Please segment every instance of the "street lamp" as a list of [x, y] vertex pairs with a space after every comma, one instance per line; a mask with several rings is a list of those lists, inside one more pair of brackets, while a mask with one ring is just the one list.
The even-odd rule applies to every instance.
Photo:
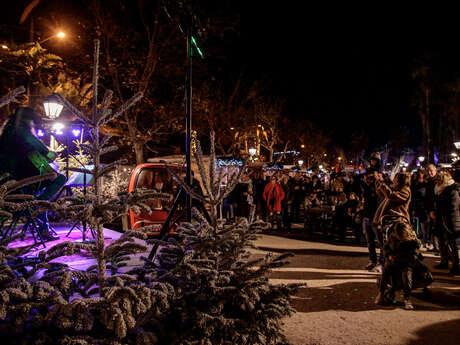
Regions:
[[301, 167], [303, 165], [304, 161], [302, 160], [298, 160], [298, 165]]
[[419, 162], [423, 163], [425, 159], [425, 157], [423, 156], [419, 156], [418, 158]]
[[302, 143], [300, 147], [302, 148], [305, 148], [305, 145], [303, 144]]
[[248, 150], [249, 154], [251, 157], [255, 155], [256, 155], [257, 151], [257, 149], [255, 148], [249, 148]]
[[58, 99], [54, 94], [45, 98], [44, 102], [43, 100], [43, 105], [45, 110], [46, 116], [51, 119], [55, 119], [58, 118], [63, 108], [63, 105], [59, 103]]
[[49, 37], [39, 42], [41, 44], [55, 37], [59, 38], [61, 39], [66, 37], [66, 34], [65, 33], [61, 31], [56, 34]]

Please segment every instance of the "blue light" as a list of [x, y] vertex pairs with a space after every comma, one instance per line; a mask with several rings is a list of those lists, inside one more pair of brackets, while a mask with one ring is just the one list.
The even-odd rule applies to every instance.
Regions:
[[37, 136], [39, 137], [43, 137], [45, 134], [43, 130], [42, 129], [38, 129], [37, 132]]
[[80, 135], [81, 131], [80, 129], [73, 129], [72, 132], [74, 136], [74, 137], [78, 137]]

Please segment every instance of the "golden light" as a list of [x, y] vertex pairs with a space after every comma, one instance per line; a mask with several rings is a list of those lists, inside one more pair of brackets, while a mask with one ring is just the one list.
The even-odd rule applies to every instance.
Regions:
[[259, 128], [263, 126], [261, 125], [260, 123], [258, 126]]
[[230, 127], [230, 130], [234, 130], [234, 127]]
[[8, 46], [4, 45], [2, 45], [1, 48], [4, 49], [8, 49]]
[[341, 159], [342, 161], [342, 157], [338, 157], [339, 162]]
[[63, 38], [67, 35], [63, 32], [59, 32], [56, 36], [59, 38]]
[[305, 145], [303, 144], [302, 143], [301, 148], [305, 148]]

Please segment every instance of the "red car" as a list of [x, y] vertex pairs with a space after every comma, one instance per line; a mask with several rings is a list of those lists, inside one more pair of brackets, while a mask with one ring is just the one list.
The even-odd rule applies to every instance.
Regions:
[[[164, 193], [170, 194], [169, 200], [156, 199], [150, 200], [148, 203], [151, 208], [151, 214], [144, 211], [136, 215], [131, 209], [129, 216], [131, 229], [136, 229], [143, 226], [153, 225], [157, 224], [159, 227], [148, 234], [154, 236], [159, 234], [162, 225], [165, 221], [173, 204], [173, 199], [177, 191], [178, 186], [165, 167], [166, 163], [146, 163], [136, 166], [131, 175], [129, 186], [129, 192], [133, 191], [138, 188], [149, 189]], [[180, 205], [171, 220], [170, 231], [174, 231], [178, 224], [185, 220], [185, 213]], [[185, 167], [178, 165], [168, 164], [169, 167], [179, 174], [185, 174]]]

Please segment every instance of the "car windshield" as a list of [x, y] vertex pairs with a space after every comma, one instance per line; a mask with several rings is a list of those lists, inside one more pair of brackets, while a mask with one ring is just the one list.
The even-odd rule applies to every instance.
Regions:
[[173, 180], [171, 176], [166, 169], [160, 168], [143, 168], [139, 174], [136, 183], [136, 189], [145, 189], [154, 190], [154, 191], [168, 194], [171, 196], [166, 200], [164, 200], [159, 198], [155, 198], [149, 201], [148, 203], [153, 210], [169, 210], [172, 205], [173, 197], [177, 189], [177, 184]]

